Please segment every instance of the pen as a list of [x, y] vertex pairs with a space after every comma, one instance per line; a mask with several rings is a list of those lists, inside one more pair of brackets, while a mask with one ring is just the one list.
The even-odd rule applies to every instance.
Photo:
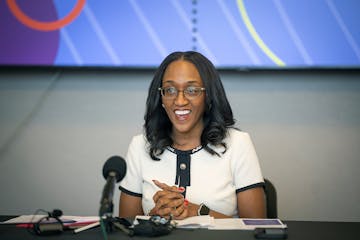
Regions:
[[96, 222], [95, 222], [91, 224], [87, 225], [83, 227], [81, 227], [77, 229], [74, 230], [74, 232], [75, 234], [89, 229], [95, 227], [99, 225], [101, 223], [98, 221]]

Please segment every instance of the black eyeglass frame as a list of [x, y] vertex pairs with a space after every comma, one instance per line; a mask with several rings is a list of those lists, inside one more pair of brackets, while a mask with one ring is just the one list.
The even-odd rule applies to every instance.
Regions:
[[[183, 92], [184, 96], [189, 99], [193, 99], [200, 96], [202, 92], [204, 92], [206, 89], [203, 87], [196, 87], [190, 86], [192, 87], [188, 87], [183, 90], [180, 90], [174, 87], [168, 87], [162, 88], [164, 87], [159, 87], [158, 89], [160, 92], [161, 96], [167, 99], [174, 99], [178, 97], [179, 92]], [[166, 96], [165, 91], [167, 89], [174, 89], [175, 91], [174, 95], [172, 96]], [[193, 96], [189, 94], [190, 89], [191, 90], [197, 90], [199, 91], [197, 95], [193, 95]]]

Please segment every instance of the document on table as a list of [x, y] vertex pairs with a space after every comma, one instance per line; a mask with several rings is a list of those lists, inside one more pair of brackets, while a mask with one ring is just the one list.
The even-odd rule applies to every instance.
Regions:
[[[60, 219], [63, 222], [64, 226], [70, 226], [85, 225], [99, 221], [99, 217], [97, 216], [61, 216]], [[29, 224], [38, 222], [42, 218], [48, 216], [46, 215], [23, 215], [16, 217], [3, 222], [0, 222], [0, 224]]]
[[207, 229], [214, 230], [252, 230], [256, 228], [287, 228], [287, 225], [282, 223], [283, 222], [279, 219], [254, 219], [234, 218], [227, 218], [223, 219], [214, 219], [214, 224]]
[[203, 215], [205, 216], [197, 216], [189, 217], [183, 220], [174, 220], [175, 223], [177, 228], [208, 228], [214, 225], [214, 218], [208, 215]]
[[[214, 218], [208, 215], [204, 216], [197, 216], [189, 217], [185, 219], [181, 220], [172, 220], [172, 224], [173, 222], [176, 226], [176, 228], [207, 228], [214, 225]], [[146, 220], [150, 219], [150, 216], [136, 216], [134, 223], [135, 224], [137, 224], [136, 219], [141, 219]]]
[[[175, 223], [177, 228], [186, 228], [190, 229], [199, 228], [206, 228], [212, 230], [252, 230], [256, 228], [287, 228], [286, 224], [283, 224], [280, 219], [255, 219], [237, 218], [233, 218], [215, 219], [208, 215], [204, 216], [199, 216], [189, 217], [183, 220], [174, 220], [171, 222]], [[136, 219], [144, 219], [146, 220], [150, 218], [149, 216], [137, 216]]]

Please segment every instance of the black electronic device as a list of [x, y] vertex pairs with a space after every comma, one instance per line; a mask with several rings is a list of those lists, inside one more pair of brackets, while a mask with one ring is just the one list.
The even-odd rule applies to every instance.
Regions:
[[287, 229], [285, 228], [257, 228], [254, 230], [254, 234], [255, 238], [260, 239], [286, 239], [288, 235], [287, 234]]
[[207, 215], [209, 215], [210, 210], [209, 207], [208, 207], [203, 203], [201, 203], [198, 210], [198, 216]]
[[150, 237], [161, 236], [169, 234], [173, 230], [174, 226], [171, 223], [172, 218], [168, 219], [158, 216], [152, 216], [147, 220], [137, 219], [138, 223], [138, 224], [134, 225], [133, 230], [133, 235]]

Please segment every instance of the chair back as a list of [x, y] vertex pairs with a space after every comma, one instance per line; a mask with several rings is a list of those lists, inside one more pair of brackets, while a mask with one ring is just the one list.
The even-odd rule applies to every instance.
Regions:
[[266, 198], [267, 218], [278, 218], [277, 209], [277, 193], [275, 187], [271, 182], [270, 180], [266, 179], [264, 179], [265, 184], [264, 189]]

